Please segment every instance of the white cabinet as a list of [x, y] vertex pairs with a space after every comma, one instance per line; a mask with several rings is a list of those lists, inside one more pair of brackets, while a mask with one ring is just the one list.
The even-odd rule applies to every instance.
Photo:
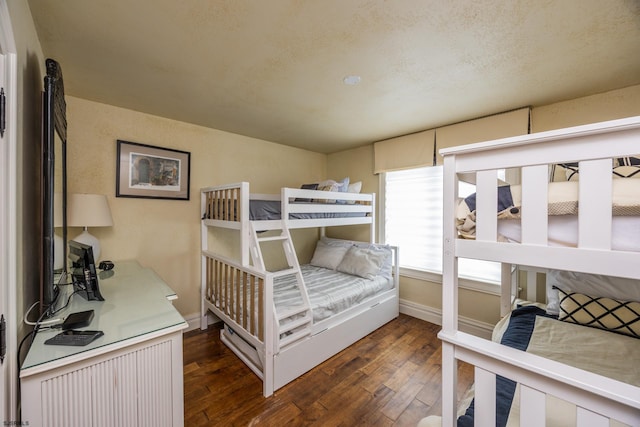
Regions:
[[87, 302], [76, 296], [70, 312], [85, 310], [92, 305], [96, 313], [93, 323], [85, 329], [101, 329], [106, 334], [88, 346], [80, 348], [44, 345], [43, 341], [58, 332], [40, 332], [29, 351], [21, 372], [22, 422], [32, 426], [70, 427], [153, 426], [183, 426], [182, 330], [187, 324], [167, 299], [171, 296], [167, 286], [149, 269], [128, 269], [122, 268], [132, 274], [117, 276], [100, 282], [101, 290], [105, 298], [104, 302]]

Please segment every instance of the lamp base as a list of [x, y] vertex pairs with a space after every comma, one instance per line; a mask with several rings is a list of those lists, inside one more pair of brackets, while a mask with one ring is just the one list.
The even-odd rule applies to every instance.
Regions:
[[100, 258], [100, 252], [101, 250], [99, 240], [94, 236], [89, 233], [86, 227], [85, 227], [82, 233], [74, 238], [73, 240], [77, 241], [77, 242], [92, 246], [94, 261], [97, 262]]

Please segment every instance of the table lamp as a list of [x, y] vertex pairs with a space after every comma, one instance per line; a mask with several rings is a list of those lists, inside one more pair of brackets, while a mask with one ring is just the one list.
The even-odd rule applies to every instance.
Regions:
[[92, 246], [93, 254], [95, 261], [100, 260], [100, 245], [99, 240], [88, 232], [88, 227], [112, 226], [113, 222], [107, 199], [105, 195], [88, 194], [69, 194], [68, 201], [68, 208], [67, 212], [68, 216], [68, 226], [75, 227], [83, 227], [83, 232], [72, 240]]

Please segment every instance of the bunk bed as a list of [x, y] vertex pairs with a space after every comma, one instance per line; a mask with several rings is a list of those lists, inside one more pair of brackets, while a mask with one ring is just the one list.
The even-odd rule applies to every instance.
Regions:
[[[398, 251], [395, 247], [374, 243], [375, 229], [375, 194], [361, 194], [357, 188], [351, 192], [337, 183], [327, 186], [305, 185], [301, 188], [282, 188], [279, 195], [251, 194], [248, 182], [202, 188], [201, 193], [201, 242], [202, 248], [201, 329], [207, 329], [209, 311], [225, 323], [220, 338], [263, 382], [263, 394], [266, 398], [283, 386], [396, 317], [399, 312]], [[309, 264], [300, 265], [290, 231], [301, 228], [320, 228], [320, 236]], [[324, 227], [368, 224], [371, 237], [369, 243], [327, 238]], [[210, 236], [222, 229], [237, 230], [240, 256], [223, 256], [217, 247], [209, 248]], [[274, 269], [265, 258], [264, 251], [281, 251], [288, 265]]]
[[[639, 167], [640, 117], [624, 119], [444, 149], [444, 202], [443, 327], [439, 335], [442, 342], [442, 417], [429, 417], [421, 421], [420, 426], [573, 425], [583, 426], [640, 425], [640, 371], [637, 364], [640, 351], [640, 250], [639, 179], [633, 170], [620, 180], [614, 168], [625, 164]], [[457, 265], [459, 257], [502, 262], [501, 305], [502, 320], [496, 326], [492, 340], [485, 340], [458, 330], [458, 288]], [[559, 164], [577, 167], [580, 174], [573, 192], [576, 211], [552, 219], [554, 191], [549, 172]], [[532, 302], [516, 300], [518, 286], [512, 286], [513, 266], [546, 272], [547, 301]], [[520, 170], [522, 180], [510, 202], [500, 207], [501, 193], [510, 189], [500, 188], [497, 171], [503, 169]], [[456, 394], [456, 377], [458, 360], [474, 365], [475, 384], [467, 399]], [[575, 239], [554, 239], [551, 228], [557, 219], [574, 223]], [[456, 198], [460, 179], [474, 182], [477, 189], [471, 204]], [[506, 238], [502, 221], [516, 223], [517, 231]], [[618, 180], [630, 188], [629, 198], [620, 198]], [[618, 244], [618, 233], [632, 240], [631, 244]], [[521, 339], [521, 331], [533, 334]], [[615, 225], [621, 217], [626, 226]], [[621, 202], [626, 209], [617, 210]]]

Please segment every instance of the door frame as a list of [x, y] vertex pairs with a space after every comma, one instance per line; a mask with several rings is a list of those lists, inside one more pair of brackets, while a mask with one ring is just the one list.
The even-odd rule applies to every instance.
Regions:
[[6, 128], [3, 136], [0, 140], [0, 216], [0, 232], [3, 237], [0, 241], [0, 310], [4, 315], [6, 323], [6, 354], [0, 370], [0, 397], [0, 420], [10, 422], [19, 420], [17, 348], [17, 331], [18, 323], [16, 307], [17, 303], [17, 89], [17, 53], [10, 17], [6, 0], [0, 0], [0, 66], [0, 84], [4, 87], [6, 112]]

